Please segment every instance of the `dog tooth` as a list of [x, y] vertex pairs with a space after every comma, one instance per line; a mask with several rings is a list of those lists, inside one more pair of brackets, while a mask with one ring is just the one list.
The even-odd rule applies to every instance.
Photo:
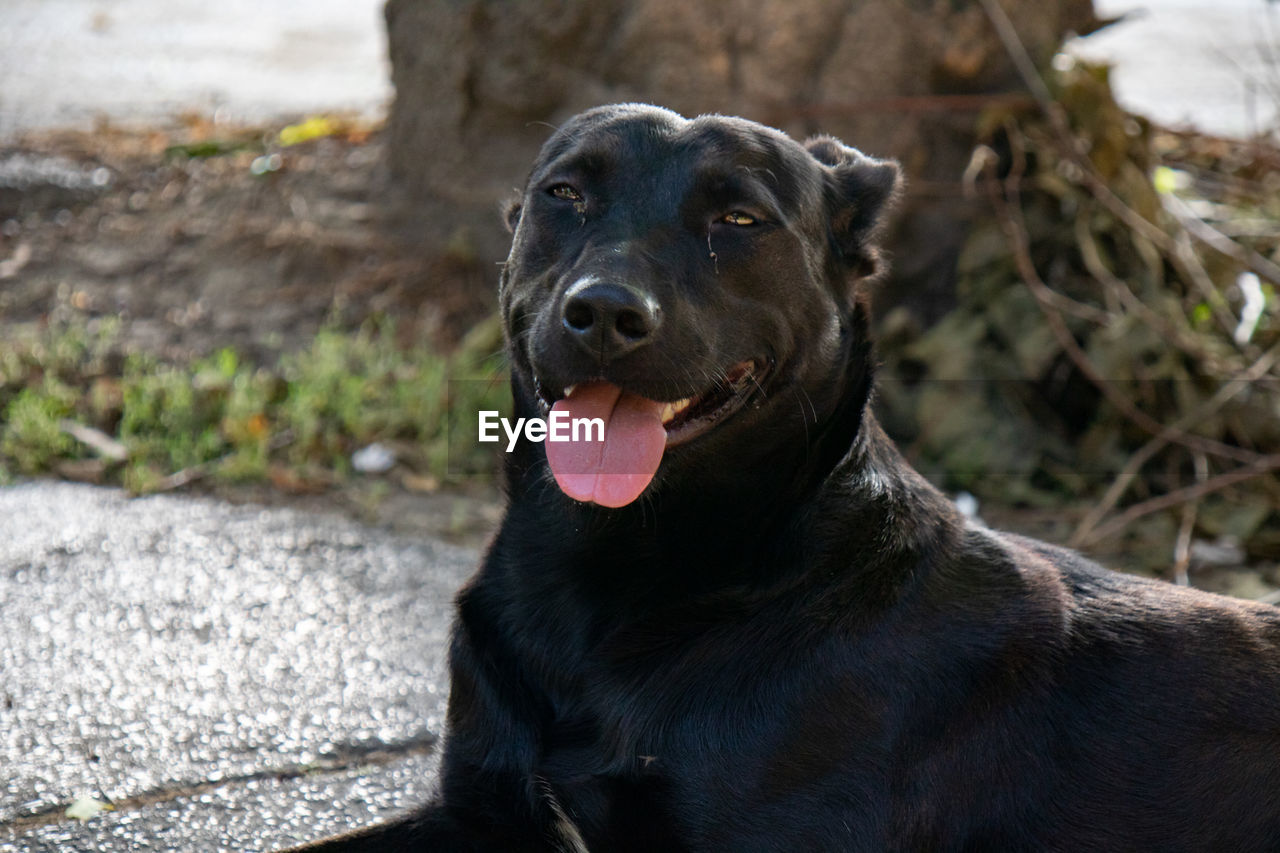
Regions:
[[675, 408], [673, 404], [667, 402], [662, 408], [660, 413], [662, 422], [665, 423], [671, 420], [675, 414]]
[[568, 398], [572, 393], [575, 388], [576, 388], [576, 384], [565, 387], [563, 390], [563, 395]]

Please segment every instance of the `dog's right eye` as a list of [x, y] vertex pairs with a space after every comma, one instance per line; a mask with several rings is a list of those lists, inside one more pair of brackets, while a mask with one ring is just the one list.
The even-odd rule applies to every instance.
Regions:
[[583, 199], [580, 193], [573, 187], [567, 184], [558, 184], [551, 187], [548, 191], [554, 197], [562, 200], [574, 202], [581, 202]]

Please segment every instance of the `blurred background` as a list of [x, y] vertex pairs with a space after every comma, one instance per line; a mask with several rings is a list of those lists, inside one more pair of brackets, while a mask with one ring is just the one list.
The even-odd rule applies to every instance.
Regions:
[[1084, 548], [1112, 565], [1251, 598], [1274, 597], [1280, 582], [1280, 126], [1280, 4], [1257, 0], [532, 0], [340, 0], [296, 4], [258, 0], [8, 0], [0, 10], [0, 479], [57, 478], [121, 486], [137, 494], [193, 489], [227, 498], [337, 508], [363, 519], [476, 545], [499, 514], [492, 456], [448, 438], [458, 419], [505, 398], [500, 333], [493, 316], [497, 267], [508, 245], [497, 210], [519, 185], [549, 126], [602, 101], [647, 100], [681, 111], [741, 114], [801, 136], [829, 132], [872, 154], [900, 159], [910, 180], [890, 237], [892, 271], [875, 296], [883, 363], [879, 414], [916, 466], [985, 521]]

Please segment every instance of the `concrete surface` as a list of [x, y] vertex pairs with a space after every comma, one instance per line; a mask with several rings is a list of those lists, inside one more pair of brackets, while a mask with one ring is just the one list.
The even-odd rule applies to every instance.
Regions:
[[1189, 126], [1226, 136], [1250, 136], [1275, 127], [1280, 111], [1280, 3], [1263, 0], [1093, 0], [1099, 17], [1127, 16], [1124, 21], [1068, 46], [1068, 52], [1080, 57], [1114, 64], [1112, 80], [1118, 101], [1127, 108], [1170, 126]]
[[0, 3], [0, 140], [20, 129], [65, 126], [88, 127], [99, 115], [126, 121], [157, 121], [187, 110], [235, 121], [259, 121], [283, 115], [329, 110], [345, 110], [381, 116], [391, 95], [381, 0], [309, 0], [305, 3], [269, 0], [5, 0]]
[[[0, 490], [0, 851], [267, 851], [394, 813], [425, 799], [430, 792], [447, 686], [443, 660], [454, 592], [476, 564], [475, 553], [444, 544], [404, 539], [333, 517], [167, 496], [131, 500], [116, 490], [39, 482]], [[117, 807], [82, 824], [64, 818], [65, 807], [82, 795], [108, 800]]]

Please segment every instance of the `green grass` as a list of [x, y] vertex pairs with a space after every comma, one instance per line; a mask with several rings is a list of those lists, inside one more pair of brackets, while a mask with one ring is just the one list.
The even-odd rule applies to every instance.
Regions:
[[[166, 363], [144, 353], [124, 353], [119, 324], [109, 318], [75, 317], [40, 328], [7, 329], [0, 347], [0, 482], [16, 475], [66, 474], [120, 484], [139, 494], [171, 486], [179, 473], [236, 482], [333, 483], [351, 476], [350, 454], [375, 441], [392, 446], [403, 469], [442, 480], [493, 470], [493, 453], [467, 442], [448, 443], [451, 418], [483, 408], [506, 408], [509, 392], [502, 371], [497, 323], [482, 323], [450, 354], [425, 345], [398, 346], [393, 323], [372, 321], [355, 331], [326, 327], [307, 346], [270, 365], [252, 363], [230, 348], [189, 363]], [[68, 423], [89, 427], [123, 444], [124, 459], [112, 459], [71, 436]]]

